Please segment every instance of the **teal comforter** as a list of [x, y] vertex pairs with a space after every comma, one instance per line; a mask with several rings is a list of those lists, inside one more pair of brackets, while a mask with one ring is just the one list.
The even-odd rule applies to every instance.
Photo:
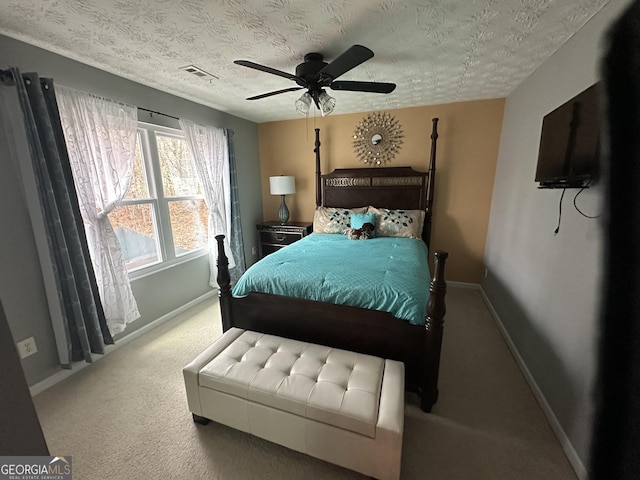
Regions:
[[423, 241], [415, 239], [390, 237], [380, 237], [367, 240], [349, 240], [345, 234], [318, 234], [314, 233], [269, 255], [249, 268], [233, 288], [233, 296], [244, 296], [253, 291], [386, 311], [413, 324], [424, 325], [430, 278], [427, 248]]

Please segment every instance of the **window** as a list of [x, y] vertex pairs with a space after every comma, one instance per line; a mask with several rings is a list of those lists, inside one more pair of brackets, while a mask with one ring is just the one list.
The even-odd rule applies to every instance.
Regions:
[[132, 271], [170, 261], [199, 252], [207, 246], [208, 230], [208, 213], [200, 183], [192, 166], [191, 155], [182, 133], [178, 130], [140, 123], [138, 133], [133, 175], [130, 187], [124, 198], [108, 216], [121, 244], [127, 269]]

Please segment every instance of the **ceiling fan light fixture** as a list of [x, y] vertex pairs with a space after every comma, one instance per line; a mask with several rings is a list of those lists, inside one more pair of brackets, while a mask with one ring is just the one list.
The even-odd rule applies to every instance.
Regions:
[[375, 93], [391, 93], [395, 88], [395, 84], [389, 83], [362, 81], [336, 81], [337, 78], [366, 61], [374, 56], [371, 50], [361, 45], [353, 45], [339, 56], [329, 63], [325, 62], [321, 53], [309, 53], [304, 56], [304, 62], [296, 66], [295, 75], [247, 60], [234, 60], [235, 64], [293, 80], [298, 86], [290, 88], [286, 88], [247, 98], [247, 100], [255, 100], [269, 97], [296, 90], [304, 89], [308, 90], [295, 103], [296, 110], [304, 116], [308, 116], [312, 101], [323, 117], [332, 113], [337, 101], [323, 90], [323, 86], [335, 90]]
[[295, 107], [298, 113], [304, 116], [306, 116], [309, 114], [311, 102], [311, 96], [307, 91], [295, 102]]
[[321, 112], [322, 116], [329, 115], [334, 110], [336, 103], [335, 98], [332, 97], [323, 90], [321, 90], [318, 99]]

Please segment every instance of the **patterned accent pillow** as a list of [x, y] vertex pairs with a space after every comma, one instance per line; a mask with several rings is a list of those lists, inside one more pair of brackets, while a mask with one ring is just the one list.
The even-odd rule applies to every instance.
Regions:
[[368, 223], [372, 225], [372, 230], [368, 234], [369, 238], [375, 238], [375, 227], [377, 219], [375, 213], [351, 213], [350, 219], [350, 223], [351, 229], [357, 230], [362, 228], [364, 224]]
[[367, 211], [367, 207], [362, 207], [349, 209], [345, 208], [325, 207], [317, 207], [314, 214], [313, 227], [313, 233], [333, 233], [344, 234], [350, 226], [350, 221], [351, 213], [364, 213]]
[[369, 206], [368, 213], [375, 213], [377, 218], [376, 227], [376, 235], [380, 237], [386, 236], [389, 237], [404, 237], [421, 239], [425, 215], [425, 210], [395, 210], [380, 208]]

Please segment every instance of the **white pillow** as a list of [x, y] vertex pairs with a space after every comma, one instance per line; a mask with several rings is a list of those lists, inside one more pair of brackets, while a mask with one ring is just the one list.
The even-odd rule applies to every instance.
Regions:
[[313, 228], [313, 233], [333, 233], [344, 234], [349, 227], [350, 229], [350, 218], [352, 213], [366, 213], [368, 207], [362, 207], [347, 209], [349, 208], [325, 207], [317, 207], [314, 213]]
[[381, 237], [403, 237], [420, 239], [422, 236], [425, 214], [425, 210], [396, 210], [380, 208], [369, 206], [368, 213], [375, 213], [376, 217], [376, 236]]

